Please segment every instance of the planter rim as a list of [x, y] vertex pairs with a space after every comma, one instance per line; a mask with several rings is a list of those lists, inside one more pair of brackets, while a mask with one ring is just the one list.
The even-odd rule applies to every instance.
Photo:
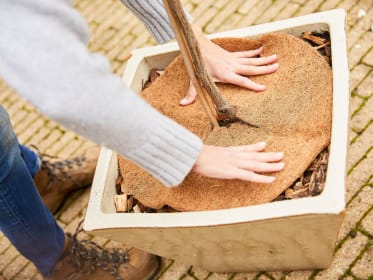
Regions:
[[[342, 215], [345, 208], [344, 187], [345, 183], [348, 136], [348, 122], [350, 114], [348, 108], [349, 100], [348, 69], [345, 31], [344, 26], [346, 15], [344, 8], [327, 11], [298, 17], [214, 34], [207, 36], [210, 38], [256, 36], [266, 33], [280, 31], [315, 24], [327, 24], [331, 35], [333, 71], [333, 100], [331, 142], [328, 168], [324, 191], [318, 196], [266, 203], [258, 205], [218, 210], [166, 213], [103, 213], [102, 205], [105, 181], [105, 176], [95, 176], [92, 186], [91, 195], [83, 228], [88, 231], [111, 228], [157, 228], [180, 227], [201, 227], [242, 223], [248, 222], [287, 218], [308, 215]], [[138, 65], [145, 57], [178, 50], [177, 42], [134, 50], [123, 75], [124, 82], [129, 86], [135, 75], [134, 71], [128, 65]], [[116, 153], [103, 147], [100, 153], [98, 164], [103, 169], [101, 175], [109, 170], [111, 158], [116, 157]]]

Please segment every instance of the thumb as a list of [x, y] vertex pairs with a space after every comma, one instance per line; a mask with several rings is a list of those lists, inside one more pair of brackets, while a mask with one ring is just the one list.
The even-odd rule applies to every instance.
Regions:
[[181, 100], [179, 104], [183, 106], [189, 105], [194, 102], [195, 98], [196, 98], [197, 92], [192, 82], [190, 80], [190, 83], [188, 91], [186, 96]]

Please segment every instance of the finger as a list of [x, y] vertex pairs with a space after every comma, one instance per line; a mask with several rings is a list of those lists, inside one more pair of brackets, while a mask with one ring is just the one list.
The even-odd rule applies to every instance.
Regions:
[[254, 57], [258, 55], [262, 52], [263, 48], [262, 46], [258, 48], [257, 49], [245, 51], [235, 52], [233, 53], [237, 56], [235, 57]]
[[197, 95], [197, 92], [192, 82], [190, 82], [190, 85], [187, 94], [179, 103], [180, 105], [185, 106], [190, 104], [194, 102]]
[[277, 61], [277, 55], [273, 55], [264, 57], [246, 58], [248, 57], [242, 58], [238, 58], [238, 60], [241, 64], [257, 66], [272, 64]]
[[258, 174], [257, 173], [245, 170], [242, 169], [242, 170], [237, 171], [236, 178], [237, 179], [254, 182], [259, 183], [272, 183], [275, 179], [275, 177], [271, 176], [264, 175]]
[[259, 84], [254, 82], [248, 78], [237, 74], [232, 74], [231, 76], [227, 77], [223, 80], [218, 80], [221, 82], [233, 84], [239, 86], [255, 91], [264, 91], [266, 87], [265, 85]]
[[281, 152], [249, 152], [247, 153], [243, 153], [241, 154], [241, 158], [247, 160], [253, 160], [263, 162], [277, 162], [283, 159], [283, 153]]
[[241, 65], [237, 68], [236, 73], [242, 75], [249, 76], [254, 75], [258, 75], [269, 74], [274, 72], [279, 69], [279, 65], [278, 63], [274, 63], [274, 64], [258, 66], [254, 66], [250, 65], [246, 66], [247, 65]]
[[270, 163], [257, 161], [251, 160], [242, 160], [239, 164], [239, 166], [240, 168], [256, 172], [276, 172], [282, 170], [284, 167], [284, 163], [282, 162]]
[[266, 148], [266, 143], [264, 142], [258, 142], [253, 144], [247, 145], [233, 146], [229, 147], [232, 151], [241, 152], [239, 153], [246, 152], [258, 152], [264, 150], [265, 146]]

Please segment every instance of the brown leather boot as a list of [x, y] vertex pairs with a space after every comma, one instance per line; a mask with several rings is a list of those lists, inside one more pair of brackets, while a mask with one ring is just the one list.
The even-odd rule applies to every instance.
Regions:
[[158, 271], [160, 264], [160, 257], [153, 255], [132, 247], [128, 247], [124, 249], [105, 249], [93, 242], [88, 240], [77, 240], [77, 232], [73, 235], [66, 233], [65, 248], [59, 262], [57, 263], [52, 276], [44, 279], [55, 280], [110, 280], [149, 280], [154, 278]]
[[65, 160], [58, 159], [55, 157], [40, 153], [39, 154], [41, 165], [39, 170], [34, 177], [35, 184], [45, 204], [52, 213], [56, 213], [62, 206], [67, 196], [73, 191], [89, 186], [92, 182], [97, 162], [99, 147], [94, 147], [89, 149], [88, 149], [84, 155]]

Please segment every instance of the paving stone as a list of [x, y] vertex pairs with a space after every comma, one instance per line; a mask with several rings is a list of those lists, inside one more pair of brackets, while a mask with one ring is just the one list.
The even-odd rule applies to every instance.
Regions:
[[324, 1], [319, 8], [320, 11], [323, 11], [333, 9], [337, 7], [337, 4], [341, 1], [339, 0], [326, 0], [328, 1]]
[[198, 5], [193, 11], [191, 15], [196, 20], [203, 15], [206, 10], [211, 6], [211, 2], [209, 1], [201, 1]]
[[37, 147], [38, 147], [39, 143], [50, 133], [50, 129], [49, 129], [44, 126], [43, 126], [34, 134], [32, 138], [24, 142], [19, 139], [19, 141], [27, 146], [31, 146], [33, 145]]
[[362, 131], [362, 129], [366, 127], [366, 126], [373, 118], [373, 97], [371, 97], [366, 103], [362, 109], [352, 118], [351, 125], [356, 131]]
[[10, 117], [11, 119], [12, 117], [12, 116], [20, 110], [23, 110], [23, 108], [26, 104], [26, 101], [21, 100], [17, 100], [17, 101], [10, 104], [10, 105], [6, 106], [6, 109]]
[[17, 275], [29, 262], [27, 259], [20, 255], [18, 255], [11, 263], [7, 265], [7, 266], [2, 272], [3, 276], [7, 279], [11, 279]]
[[358, 5], [353, 6], [348, 14], [348, 24], [349, 26], [353, 26], [357, 24], [357, 22], [358, 22], [364, 18], [365, 17], [359, 17], [359, 12], [360, 10], [364, 10], [366, 13], [371, 9], [373, 2], [371, 1], [360, 1], [358, 4]]
[[44, 279], [41, 274], [37, 274], [36, 276], [31, 279], [35, 280], [44, 280]]
[[365, 79], [365, 78], [372, 70], [372, 68], [367, 66], [363, 64], [357, 64], [350, 73], [350, 80], [349, 82], [350, 86], [350, 90], [353, 91], [358, 85], [361, 81]]
[[361, 224], [362, 228], [366, 231], [371, 235], [373, 236], [373, 210], [371, 209], [369, 213], [363, 220]]
[[50, 147], [60, 138], [63, 133], [59, 130], [55, 130], [57, 129], [53, 130], [52, 130], [50, 134], [44, 139], [40, 142], [38, 147], [40, 150], [41, 151], [46, 152], [48, 147]]
[[297, 11], [296, 16], [304, 15], [313, 13], [317, 11], [318, 11], [319, 6], [325, 1], [323, 0], [312, 0], [307, 2], [307, 5], [304, 5]]
[[[195, 23], [199, 26], [204, 26], [208, 23], [213, 19], [217, 12], [217, 11], [216, 7], [209, 7], [203, 15], [197, 18], [196, 17]], [[207, 33], [210, 33], [205, 29], [204, 31]]]
[[[83, 216], [82, 216], [78, 215], [80, 216], [75, 217], [71, 222], [64, 227], [64, 231], [66, 232], [75, 233], [78, 226], [81, 221], [83, 220]], [[89, 235], [87, 233], [83, 232], [80, 235], [79, 233], [79, 238], [89, 239]]]
[[58, 219], [65, 223], [70, 223], [77, 215], [81, 214], [82, 210], [86, 208], [87, 207], [90, 193], [90, 189], [88, 187], [76, 200], [71, 203], [67, 209], [63, 211], [63, 212]]
[[238, 9], [245, 0], [239, 0], [241, 1], [235, 0], [237, 1], [232, 1], [222, 9], [216, 14], [214, 16], [212, 21], [205, 26], [205, 31], [208, 33], [212, 33], [217, 31], [221, 25], [224, 25], [224, 23], [230, 16], [234, 11]]
[[48, 152], [53, 155], [57, 155], [68, 143], [72, 141], [78, 137], [74, 132], [70, 131], [65, 131], [58, 140], [53, 146], [49, 148]]
[[368, 54], [364, 56], [363, 61], [364, 63], [369, 65], [372, 66], [373, 66], [373, 47], [368, 53]]
[[16, 247], [10, 246], [9, 248], [2, 253], [0, 260], [0, 272], [2, 272], [15, 258], [19, 253], [18, 252], [15, 248]]
[[17, 135], [18, 136], [18, 140], [20, 143], [24, 143], [31, 139], [36, 133], [39, 129], [43, 127], [45, 121], [41, 118], [38, 118], [36, 121], [31, 124], [28, 128]]
[[356, 90], [356, 94], [360, 95], [358, 96], [368, 97], [372, 95], [373, 93], [373, 71], [371, 71], [366, 78], [362, 80], [362, 81], [359, 85]]
[[314, 272], [312, 271], [295, 271], [291, 272], [285, 276], [284, 280], [308, 280], [312, 274]]
[[373, 203], [373, 188], [368, 186], [363, 188], [347, 207], [343, 223], [338, 236], [338, 241], [342, 240], [352, 229], [354, 229], [357, 223], [369, 209]]
[[352, 273], [361, 279], [367, 279], [373, 276], [373, 246], [372, 244], [362, 256], [360, 260], [356, 263], [352, 269]]
[[[86, 8], [86, 12], [85, 19], [88, 21], [90, 21], [97, 18], [101, 13], [110, 8], [111, 5], [113, 5], [113, 1], [94, 1], [96, 2], [96, 6], [95, 3], [93, 3]], [[118, 6], [118, 8], [120, 8], [119, 4]], [[118, 4], [120, 3], [116, 3]]]
[[373, 145], [372, 141], [373, 137], [373, 122], [357, 139], [354, 143], [349, 146], [348, 151], [348, 167], [350, 167], [363, 157], [366, 153], [368, 148], [372, 145]]
[[11, 117], [11, 122], [13, 126], [13, 128], [24, 121], [25, 121], [29, 114], [29, 113], [23, 110], [21, 110], [16, 113], [15, 114], [15, 115]]
[[286, 275], [286, 273], [281, 271], [277, 271], [279, 272], [268, 272], [267, 274], [272, 278], [278, 280], [283, 279]]
[[364, 99], [359, 96], [354, 95], [356, 96], [350, 96], [350, 107], [351, 117], [353, 118], [356, 113], [357, 115], [358, 110], [360, 110], [363, 103], [365, 102]]
[[259, 2], [246, 13], [246, 15], [244, 15], [241, 22], [240, 21], [240, 26], [242, 23], [242, 26], [248, 26], [253, 24], [259, 19], [261, 14], [262, 14], [268, 9], [272, 2], [272, 0], [263, 0]]
[[[13, 104], [13, 103], [18, 101], [19, 99], [19, 95], [17, 95], [15, 91], [9, 87], [8, 86], [2, 94], [6, 96], [6, 100], [11, 104]], [[3, 106], [6, 108], [4, 105]]]
[[[232, 279], [239, 280], [239, 277], [234, 273], [213, 273], [206, 279], [211, 280], [223, 280]], [[250, 279], [248, 276], [246, 279]], [[247, 273], [246, 275], [248, 275]]]
[[184, 10], [190, 14], [193, 9], [194, 11], [195, 6], [190, 2], [189, 2], [185, 4], [183, 4], [183, 6]]
[[[76, 151], [78, 151], [79, 147], [81, 147], [83, 143], [83, 141], [81, 138], [77, 137], [68, 142], [68, 143], [64, 148], [63, 150], [60, 150], [59, 154], [58, 152], [58, 157], [64, 158], [68, 158], [73, 157]], [[51, 148], [46, 149], [46, 153], [51, 154], [52, 154], [52, 146], [49, 147]]]
[[358, 42], [359, 38], [361, 38], [363, 34], [367, 34], [371, 33], [370, 28], [372, 24], [371, 20], [373, 17], [373, 9], [370, 10], [366, 12], [368, 13], [355, 24], [353, 26], [347, 33], [348, 37], [347, 45], [349, 49], [350, 48]]
[[353, 170], [351, 174], [348, 175], [346, 184], [347, 188], [346, 197], [346, 201], [348, 202], [352, 196], [356, 193], [356, 191], [361, 188], [366, 181], [367, 183], [369, 179], [372, 175], [373, 157], [369, 156], [371, 154], [373, 154], [371, 150], [371, 152], [366, 158], [359, 163], [357, 167]]
[[130, 49], [135, 49], [149, 46], [154, 44], [147, 43], [150, 42], [150, 35], [146, 33], [142, 32], [144, 33], [142, 35], [137, 37], [129, 46]]
[[206, 279], [209, 275], [210, 273], [207, 271], [203, 269], [196, 267], [192, 267], [188, 270], [188, 274], [193, 277], [196, 277], [198, 279]]
[[225, 24], [219, 27], [219, 31], [223, 31], [228, 30], [237, 29], [239, 21], [240, 22], [242, 22], [242, 15], [236, 13], [228, 18], [224, 23]]
[[372, 42], [373, 40], [373, 32], [365, 32], [359, 40], [351, 46], [351, 48], [348, 53], [348, 59], [350, 67], [353, 67], [361, 61], [363, 57], [367, 54], [371, 46], [370, 42]]
[[165, 267], [168, 267], [167, 271], [161, 270], [162, 276], [158, 279], [165, 280], [170, 280], [179, 279], [184, 275], [186, 275], [188, 270], [190, 267], [190, 265], [184, 264], [180, 262], [175, 262], [171, 260], [166, 259], [162, 260], [164, 261]]
[[[94, 17], [94, 20], [100, 22], [105, 22], [106, 24], [110, 24], [110, 26], [112, 26], [110, 23], [110, 18], [115, 16], [114, 14], [119, 11], [123, 12], [127, 9], [126, 8], [120, 1], [113, 1], [110, 6], [105, 9], [102, 9], [101, 13]], [[108, 20], [109, 18], [109, 22]]]
[[[236, 280], [247, 280], [258, 279], [255, 277], [259, 277], [260, 273], [256, 272], [253, 272], [249, 273], [238, 273], [234, 274], [234, 275], [233, 279]], [[216, 278], [216, 280], [221, 280], [217, 278]], [[226, 279], [231, 279], [227, 277]], [[227, 276], [229, 276], [228, 274]]]
[[9, 240], [4, 236], [2, 234], [2, 237], [0, 239], [0, 251], [1, 255], [8, 247], [9, 249], [10, 244]]
[[339, 279], [345, 272], [349, 267], [351, 263], [355, 260], [356, 256], [360, 254], [361, 251], [364, 247], [368, 239], [367, 237], [359, 233], [358, 233], [355, 238], [348, 238], [341, 247], [336, 253], [329, 268], [321, 271], [317, 275], [314, 279], [317, 280], [332, 280]]
[[260, 275], [255, 277], [253, 280], [255, 279], [256, 280], [272, 280], [270, 277], [265, 274], [260, 274]]
[[258, 17], [258, 18], [255, 23], [258, 24], [272, 21], [272, 19], [276, 17], [276, 16], [281, 10], [285, 8], [285, 7], [288, 3], [288, 1], [274, 1], [276, 2], [272, 2], [272, 6], [271, 4], [268, 9], [264, 11], [264, 13]]
[[30, 279], [34, 277], [39, 274], [38, 270], [36, 268], [33, 264], [34, 263], [29, 262], [16, 276], [16, 280], [23, 280]]
[[289, 2], [284, 9], [279, 12], [279, 15], [278, 13], [272, 21], [279, 20], [290, 18], [294, 15], [301, 6], [297, 3], [293, 2]]
[[246, 1], [239, 7], [238, 12], [239, 13], [243, 14], [241, 15], [246, 15], [249, 11], [253, 9], [253, 8], [260, 0], [254, 0], [250, 1]]
[[352, 140], [353, 142], [353, 138], [354, 139], [359, 135], [357, 133], [351, 130], [350, 129], [349, 136], [349, 140], [350, 144]]
[[[223, 9], [229, 2], [225, 0], [217, 0], [213, 2], [212, 5], [218, 9], [219, 10]], [[184, 5], [183, 6], [184, 8]]]
[[344, 0], [340, 2], [337, 7], [340, 8], [346, 9], [348, 12], [355, 4], [356, 6], [356, 2], [358, 1]]

